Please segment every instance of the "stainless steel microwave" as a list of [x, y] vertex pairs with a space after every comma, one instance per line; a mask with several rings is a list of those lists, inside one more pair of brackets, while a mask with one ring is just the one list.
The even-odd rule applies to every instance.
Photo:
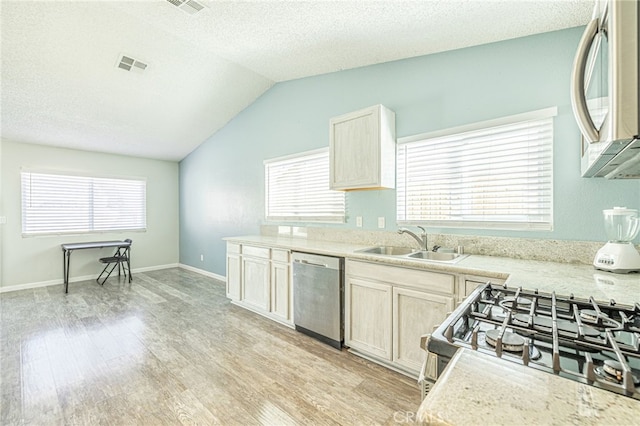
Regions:
[[640, 122], [639, 43], [640, 0], [598, 0], [595, 4], [593, 17], [580, 40], [572, 74], [571, 91], [572, 108], [582, 135], [582, 177], [603, 177], [611, 179], [640, 179]]

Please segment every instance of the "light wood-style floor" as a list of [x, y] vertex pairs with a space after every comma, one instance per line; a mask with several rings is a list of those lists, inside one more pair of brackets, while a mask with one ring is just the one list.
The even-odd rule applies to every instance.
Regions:
[[64, 295], [61, 285], [0, 294], [0, 420], [2, 425], [67, 425], [175, 424], [272, 425], [297, 424], [345, 425], [396, 424], [410, 422], [421, 401], [415, 381], [343, 351], [339, 351], [299, 333], [233, 305], [225, 297], [223, 283], [196, 273], [176, 268], [135, 274], [131, 284], [112, 276], [102, 288], [93, 281], [70, 283], [69, 294]]

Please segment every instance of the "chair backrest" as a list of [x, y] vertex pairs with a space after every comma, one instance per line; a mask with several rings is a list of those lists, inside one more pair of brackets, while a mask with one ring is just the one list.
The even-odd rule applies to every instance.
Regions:
[[[119, 253], [120, 251], [120, 250], [124, 248], [125, 249], [123, 253], [118, 256], [122, 259], [126, 259], [128, 250], [129, 249], [125, 246], [121, 246], [118, 250]], [[129, 247], [132, 243], [132, 240], [130, 239], [126, 239], [123, 241], [129, 245]]]

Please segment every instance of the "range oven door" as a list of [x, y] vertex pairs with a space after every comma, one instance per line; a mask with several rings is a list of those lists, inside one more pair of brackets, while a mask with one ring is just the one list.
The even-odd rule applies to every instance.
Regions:
[[418, 382], [421, 392], [421, 398], [424, 399], [450, 360], [450, 358], [433, 352], [430, 352], [428, 347], [431, 336], [430, 334], [426, 334], [421, 337], [420, 347], [427, 353], [418, 378]]

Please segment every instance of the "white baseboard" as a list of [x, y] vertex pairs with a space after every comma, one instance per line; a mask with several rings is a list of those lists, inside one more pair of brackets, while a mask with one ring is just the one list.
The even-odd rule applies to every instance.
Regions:
[[179, 264], [179, 267], [196, 273], [225, 282], [226, 282], [226, 276], [224, 276], [211, 272], [183, 264]]
[[[63, 284], [63, 278], [60, 279], [29, 283], [0, 287], [0, 293], [31, 289]], [[176, 263], [174, 264], [168, 264], [132, 269], [132, 276], [139, 272], [144, 272], [179, 267], [181, 266]], [[97, 275], [87, 275], [85, 276], [76, 276], [70, 277], [69, 281], [70, 283], [89, 280], [95, 280]]]
[[179, 263], [173, 263], [175, 264], [170, 264], [160, 265], [149, 267], [137, 268], [132, 270], [132, 273], [141, 272], [145, 272], [158, 270], [165, 269], [181, 267]]
[[[16, 285], [0, 287], [0, 293], [31, 289], [49, 286], [62, 284], [64, 280], [60, 279], [58, 280], [54, 280], [37, 282], [33, 283], [28, 283]], [[69, 282], [86, 280], [91, 278], [95, 279], [94, 275], [89, 277], [77, 277], [77, 279], [70, 280]]]

